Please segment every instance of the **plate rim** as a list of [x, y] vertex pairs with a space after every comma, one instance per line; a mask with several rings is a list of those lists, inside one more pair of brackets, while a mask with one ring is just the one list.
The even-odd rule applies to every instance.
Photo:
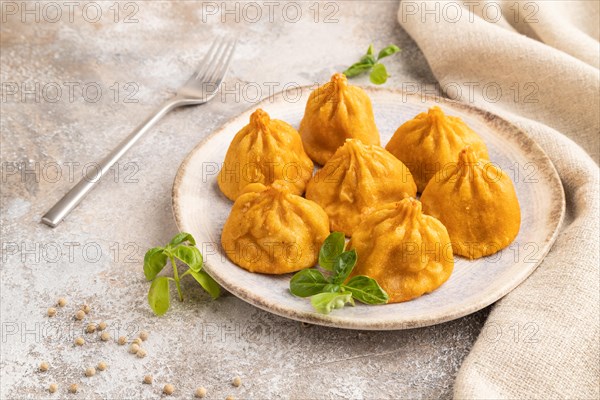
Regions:
[[[414, 98], [419, 98], [424, 102], [445, 103], [456, 109], [475, 114], [487, 122], [493, 122], [501, 125], [523, 144], [537, 154], [536, 161], [543, 161], [549, 168], [548, 175], [559, 190], [553, 191], [550, 214], [560, 213], [555, 223], [537, 262], [530, 267], [517, 279], [511, 280], [494, 291], [481, 296], [474, 302], [451, 313], [445, 312], [441, 315], [430, 314], [422, 318], [418, 318], [377, 321], [344, 317], [333, 313], [328, 315], [304, 311], [282, 306], [255, 294], [242, 286], [238, 286], [229, 282], [212, 269], [209, 263], [205, 263], [205, 270], [225, 289], [238, 298], [258, 308], [282, 317], [307, 323], [337, 328], [357, 330], [402, 330], [435, 325], [454, 320], [474, 313], [500, 300], [530, 277], [544, 260], [557, 238], [565, 216], [566, 208], [566, 199], [561, 179], [551, 159], [537, 142], [525, 131], [499, 115], [472, 105], [440, 96], [408, 93], [396, 88], [382, 88], [357, 85], [367, 92], [382, 92]], [[233, 116], [196, 144], [180, 164], [173, 182], [171, 194], [172, 213], [179, 231], [186, 231], [179, 202], [179, 192], [189, 162], [208, 141], [222, 132], [242, 115], [260, 108], [291, 91], [303, 90], [314, 91], [314, 85], [305, 85], [278, 92], [254, 104]]]

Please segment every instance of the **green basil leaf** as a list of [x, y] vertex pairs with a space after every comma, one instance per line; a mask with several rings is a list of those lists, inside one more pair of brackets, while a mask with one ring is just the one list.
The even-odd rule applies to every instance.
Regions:
[[319, 293], [323, 292], [325, 287], [329, 284], [328, 281], [321, 272], [315, 269], [305, 269], [300, 271], [293, 276], [290, 282], [290, 292], [294, 295], [300, 297], [309, 297]]
[[369, 54], [362, 56], [358, 63], [356, 64], [364, 64], [369, 66], [373, 66], [377, 61], [373, 55], [367, 55]]
[[170, 306], [169, 278], [165, 277], [158, 277], [153, 280], [150, 289], [148, 293], [148, 302], [151, 308], [156, 315], [160, 316], [166, 313]]
[[368, 49], [366, 53], [367, 56], [373, 56], [374, 54], [374, 49], [373, 44], [370, 44]]
[[332, 232], [325, 240], [322, 245], [320, 249], [318, 262], [321, 267], [332, 272], [337, 262], [337, 257], [344, 251], [345, 245], [345, 237], [343, 233], [339, 232]]
[[380, 85], [386, 82], [388, 77], [387, 71], [384, 65], [380, 63], [376, 63], [373, 67], [370, 74], [370, 81], [375, 84]]
[[324, 286], [322, 291], [323, 293], [328, 292], [340, 292], [341, 290], [341, 286], [338, 284], [328, 284]]
[[351, 78], [359, 75], [371, 69], [373, 64], [369, 64], [360, 62], [354, 64], [347, 69], [343, 72], [347, 77]]
[[400, 48], [395, 45], [389, 45], [380, 51], [377, 58], [379, 60], [394, 54], [400, 51]]
[[196, 243], [195, 240], [191, 234], [185, 232], [181, 232], [179, 233], [173, 237], [168, 246], [175, 247], [187, 241], [194, 247]]
[[147, 251], [144, 257], [144, 264], [143, 268], [146, 279], [150, 281], [154, 279], [160, 272], [165, 266], [167, 261], [167, 257], [164, 253], [164, 248], [160, 247], [156, 247]]
[[311, 297], [311, 303], [315, 309], [319, 312], [324, 314], [328, 314], [334, 309], [338, 309], [342, 308], [347, 304], [355, 305], [351, 293], [321, 293]]
[[334, 270], [334, 275], [332, 279], [332, 283], [336, 284], [340, 284], [344, 282], [351, 272], [355, 265], [357, 260], [357, 254], [355, 249], [344, 252], [340, 254], [335, 265]]
[[378, 284], [375, 279], [365, 276], [359, 275], [350, 279], [347, 284], [343, 286], [345, 290], [347, 290], [352, 293], [353, 298], [366, 304], [383, 304], [387, 303], [389, 298], [386, 292]]
[[204, 271], [198, 271], [198, 272], [191, 270], [190, 273], [194, 278], [213, 299], [215, 299], [219, 297], [221, 293], [221, 289], [218, 283]]
[[180, 245], [171, 251], [171, 254], [176, 258], [188, 265], [191, 270], [197, 272], [201, 270], [203, 264], [203, 260], [202, 255], [196, 247], [184, 245]]

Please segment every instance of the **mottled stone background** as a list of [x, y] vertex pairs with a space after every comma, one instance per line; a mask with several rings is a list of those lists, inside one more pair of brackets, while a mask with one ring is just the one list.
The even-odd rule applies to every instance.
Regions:
[[[196, 386], [206, 386], [210, 398], [333, 398], [449, 398], [455, 374], [482, 326], [488, 310], [452, 322], [428, 328], [393, 332], [359, 332], [308, 326], [261, 311], [228, 294], [214, 302], [191, 281], [184, 285], [188, 296], [183, 303], [175, 302], [167, 315], [157, 319], [146, 304], [147, 283], [144, 278], [141, 263], [145, 249], [165, 243], [176, 231], [171, 212], [171, 186], [179, 164], [192, 147], [225, 121], [283, 86], [327, 81], [330, 75], [358, 59], [372, 41], [377, 48], [394, 42], [404, 51], [386, 61], [390, 73], [389, 88], [425, 83], [433, 91], [435, 81], [421, 52], [396, 22], [397, 2], [272, 2], [270, 6], [258, 1], [263, 16], [257, 18], [256, 9], [237, 2], [224, 5], [233, 12], [224, 14], [223, 3], [175, 2], [77, 2], [69, 16], [69, 7], [58, 1], [62, 14], [57, 20], [56, 7], [31, 1], [25, 6], [34, 12], [22, 14], [23, 3], [6, 1], [2, 2], [1, 47], [2, 108], [1, 113], [2, 156], [1, 383], [0, 398], [66, 398], [68, 383], [80, 383], [80, 392], [68, 398], [123, 398], [158, 397], [164, 383], [174, 383], [177, 398], [190, 398]], [[169, 115], [129, 153], [91, 195], [55, 230], [39, 223], [41, 216], [79, 179], [87, 164], [100, 159], [157, 105], [172, 94], [188, 76], [216, 36], [237, 33], [241, 40], [225, 86], [227, 93], [204, 106], [179, 110]], [[85, 322], [107, 321], [112, 337], [148, 330], [147, 357], [139, 360], [112, 341], [104, 344], [96, 335], [86, 335], [87, 345], [76, 349], [72, 343], [85, 325], [71, 319], [78, 306], [86, 301], [93, 308]], [[51, 320], [44, 314], [60, 295], [68, 298], [70, 304]], [[85, 379], [83, 369], [103, 360], [110, 365], [107, 371]], [[51, 368], [47, 373], [36, 372], [40, 361], [49, 361]], [[51, 381], [60, 384], [58, 394], [50, 395], [46, 389]], [[143, 375], [154, 374], [155, 385], [141, 385]], [[229, 380], [239, 374], [244, 385], [233, 389]]]

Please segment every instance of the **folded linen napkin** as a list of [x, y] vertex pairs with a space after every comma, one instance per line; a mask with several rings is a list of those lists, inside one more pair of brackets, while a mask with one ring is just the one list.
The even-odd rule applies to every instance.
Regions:
[[421, 1], [401, 0], [398, 21], [419, 45], [446, 95], [457, 100], [468, 102], [503, 116], [521, 128], [537, 141], [553, 161], [563, 183], [567, 205], [566, 217], [556, 242], [538, 269], [521, 285], [495, 304], [475, 345], [461, 367], [455, 383], [454, 394], [456, 398], [593, 398], [600, 399], [600, 382], [599, 169], [596, 163], [600, 154], [600, 58], [599, 29], [600, 1]]

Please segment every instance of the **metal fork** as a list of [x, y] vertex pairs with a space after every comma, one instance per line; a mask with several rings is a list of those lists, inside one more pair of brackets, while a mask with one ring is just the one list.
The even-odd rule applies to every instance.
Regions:
[[179, 89], [175, 97], [167, 101], [142, 123], [106, 157], [100, 162], [93, 177], [86, 176], [76, 185], [42, 217], [42, 222], [54, 228], [70, 213], [97, 184], [101, 178], [111, 167], [117, 161], [153, 126], [165, 115], [173, 109], [183, 106], [204, 104], [215, 96], [224, 78], [235, 49], [236, 39], [228, 39], [222, 38], [215, 41], [204, 58], [188, 81]]

